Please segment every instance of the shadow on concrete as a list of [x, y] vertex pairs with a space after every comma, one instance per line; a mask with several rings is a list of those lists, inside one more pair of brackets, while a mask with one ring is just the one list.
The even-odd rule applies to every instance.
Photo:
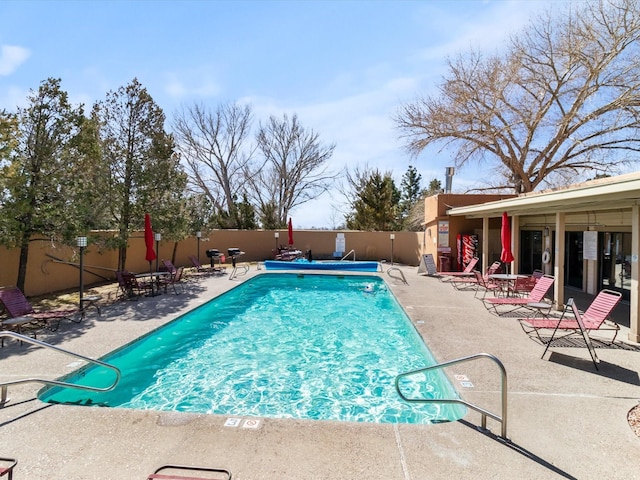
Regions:
[[557, 475], [567, 479], [577, 480], [577, 478], [561, 469], [530, 451], [523, 447], [507, 439], [506, 440], [494, 434], [490, 431], [484, 429], [465, 420], [461, 419], [458, 422], [477, 431], [481, 434], [503, 445], [513, 451], [521, 455], [543, 467]]

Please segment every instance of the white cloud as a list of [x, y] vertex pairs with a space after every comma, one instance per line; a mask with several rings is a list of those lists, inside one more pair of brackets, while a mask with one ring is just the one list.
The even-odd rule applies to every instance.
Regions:
[[164, 88], [164, 92], [170, 97], [176, 100], [184, 100], [192, 97], [202, 99], [214, 97], [220, 94], [221, 88], [214, 76], [208, 69], [196, 69], [192, 70], [185, 70], [178, 73], [168, 73]]
[[10, 75], [17, 70], [17, 68], [29, 58], [30, 54], [29, 50], [20, 46], [2, 45], [0, 49], [0, 76], [6, 76]]

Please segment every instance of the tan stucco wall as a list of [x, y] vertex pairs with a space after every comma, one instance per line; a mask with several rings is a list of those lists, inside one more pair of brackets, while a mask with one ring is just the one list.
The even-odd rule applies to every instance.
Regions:
[[[34, 237], [30, 245], [25, 294], [31, 296], [75, 288], [79, 286], [79, 270], [74, 266], [55, 262], [48, 254], [66, 262], [79, 263], [78, 249]], [[344, 233], [346, 241], [346, 251], [355, 250], [356, 260], [391, 260], [390, 232], [331, 231], [315, 230], [295, 230], [294, 235], [294, 246], [303, 251], [311, 249], [315, 259], [332, 258], [337, 233]], [[246, 253], [238, 262], [257, 262], [272, 258], [277, 243], [273, 231], [254, 231], [216, 230], [202, 235], [200, 246], [200, 261], [204, 264], [210, 262], [205, 253], [206, 249], [217, 249], [226, 256], [228, 247], [238, 247]], [[112, 281], [117, 266], [118, 252], [114, 250], [101, 251], [94, 245], [90, 244], [85, 250], [85, 272], [84, 279], [85, 286], [103, 282], [104, 278], [91, 274], [93, 272]], [[393, 244], [395, 262], [417, 266], [422, 245], [423, 232], [393, 232], [395, 236]], [[197, 254], [197, 238], [191, 237], [178, 243], [161, 241], [159, 247], [159, 259], [171, 259], [176, 245], [175, 266], [192, 266], [188, 256]], [[149, 270], [149, 264], [145, 260], [145, 248], [143, 232], [135, 232], [130, 239], [127, 255], [127, 269], [135, 273]], [[0, 247], [0, 286], [15, 285], [18, 271], [19, 250]], [[278, 245], [286, 245], [288, 240], [287, 229], [279, 231]], [[108, 233], [96, 233], [96, 235], [108, 235]]]

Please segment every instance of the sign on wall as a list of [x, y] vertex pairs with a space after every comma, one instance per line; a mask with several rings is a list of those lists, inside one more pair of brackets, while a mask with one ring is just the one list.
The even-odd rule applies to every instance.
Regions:
[[345, 238], [344, 233], [339, 233], [336, 235], [335, 246], [335, 252], [338, 253], [342, 254], [345, 252], [346, 248], [346, 242]]
[[583, 260], [597, 260], [598, 258], [597, 242], [598, 232], [596, 231], [583, 231]]
[[438, 221], [438, 248], [445, 247], [449, 247], [449, 221]]

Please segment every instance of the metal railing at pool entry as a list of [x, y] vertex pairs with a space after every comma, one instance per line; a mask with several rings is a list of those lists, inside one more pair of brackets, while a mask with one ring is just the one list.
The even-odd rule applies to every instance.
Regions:
[[[245, 275], [249, 272], [250, 268], [248, 265], [237, 265], [239, 266], [234, 266], [232, 271], [229, 277], [229, 280], [233, 280], [237, 277], [240, 276]], [[240, 271], [242, 272], [238, 272], [238, 269], [242, 270]]]
[[9, 337], [15, 338], [21, 342], [26, 342], [38, 346], [56, 351], [112, 370], [115, 372], [116, 378], [112, 385], [102, 388], [75, 384], [54, 380], [35, 378], [28, 378], [0, 383], [0, 408], [4, 408], [9, 401], [8, 395], [8, 386], [29, 383], [41, 383], [45, 385], [56, 386], [99, 392], [106, 392], [114, 389], [119, 382], [121, 377], [121, 372], [117, 367], [89, 357], [84, 356], [20, 334], [8, 331], [0, 331], [0, 338]]
[[[392, 278], [398, 279], [402, 281], [405, 285], [408, 285], [408, 281], [407, 283], [404, 273], [397, 267], [392, 267], [387, 270], [387, 274]], [[391, 272], [398, 272], [399, 276], [394, 275], [393, 276]]]
[[356, 250], [352, 249], [340, 259], [340, 261], [344, 261], [345, 260], [352, 254], [353, 254], [353, 261], [356, 261], [356, 256], [355, 251]]
[[[396, 376], [395, 383], [395, 387], [398, 394], [404, 401], [416, 403], [456, 403], [461, 404], [478, 412], [481, 414], [481, 428], [487, 431], [486, 422], [487, 416], [501, 423], [501, 437], [504, 441], [508, 441], [507, 434], [507, 376], [505, 367], [497, 357], [487, 353], [479, 353], [473, 355], [438, 364], [412, 371], [402, 373]], [[453, 365], [478, 359], [481, 358], [488, 358], [499, 366], [501, 373], [501, 417], [478, 406], [461, 399], [439, 399], [409, 398], [404, 395], [401, 390], [399, 384], [401, 378], [420, 373], [432, 370], [439, 369]]]

